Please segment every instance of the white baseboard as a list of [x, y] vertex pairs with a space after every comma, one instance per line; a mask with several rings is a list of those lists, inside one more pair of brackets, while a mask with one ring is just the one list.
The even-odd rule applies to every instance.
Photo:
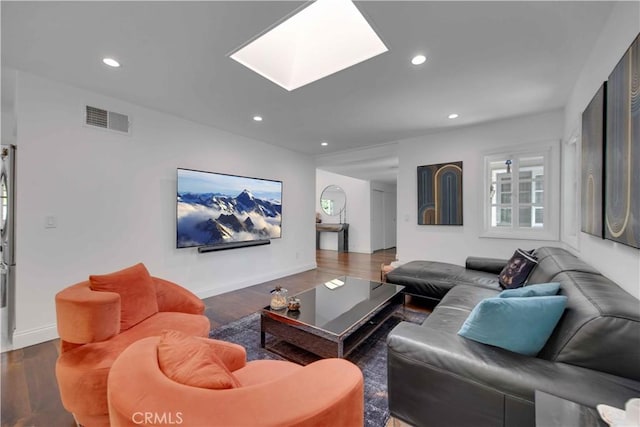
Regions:
[[23, 331], [17, 330], [14, 332], [12, 342], [10, 346], [12, 348], [2, 348], [2, 351], [15, 350], [37, 344], [47, 341], [59, 338], [56, 323], [40, 327], [29, 329]]
[[[350, 247], [348, 252], [351, 253], [356, 253], [371, 254], [373, 253], [370, 248], [360, 247]], [[321, 246], [320, 249], [323, 250], [328, 250], [332, 251], [337, 252], [335, 246], [331, 247], [325, 247]]]
[[370, 248], [360, 247], [354, 247], [349, 249], [349, 252], [359, 253], [366, 254], [371, 254], [373, 253], [371, 249]]
[[240, 281], [228, 283], [222, 286], [218, 286], [201, 290], [195, 292], [198, 297], [202, 299], [228, 292], [234, 291], [265, 282], [288, 276], [317, 268], [317, 263], [311, 263], [292, 268], [277, 271], [273, 271], [266, 274], [257, 275]]

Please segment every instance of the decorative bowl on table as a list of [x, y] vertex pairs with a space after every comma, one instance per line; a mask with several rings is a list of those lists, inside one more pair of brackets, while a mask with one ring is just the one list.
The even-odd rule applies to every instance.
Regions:
[[299, 298], [295, 297], [289, 297], [288, 302], [288, 310], [291, 311], [299, 311], [301, 305], [300, 302]]

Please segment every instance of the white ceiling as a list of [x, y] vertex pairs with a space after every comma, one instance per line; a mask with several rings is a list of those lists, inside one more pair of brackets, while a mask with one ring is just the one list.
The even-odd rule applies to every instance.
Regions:
[[364, 180], [375, 181], [390, 184], [396, 184], [399, 166], [398, 149], [398, 143], [388, 143], [376, 146], [325, 154], [316, 156], [316, 164], [317, 168], [338, 174], [360, 179]]
[[[2, 65], [30, 72], [238, 134], [314, 155], [379, 145], [443, 129], [558, 108], [564, 106], [573, 84], [612, 9], [613, 2], [534, 1], [492, 2], [367, 1], [355, 3], [387, 45], [390, 51], [291, 92], [269, 81], [229, 58], [228, 54], [302, 6], [302, 2], [241, 1], [225, 2], [12, 2], [2, 1]], [[100, 63], [103, 56], [113, 56], [123, 64], [121, 69], [111, 69]], [[423, 66], [411, 66], [410, 58], [419, 51], [429, 58]], [[258, 113], [265, 118], [260, 124], [251, 119]], [[446, 119], [452, 111], [461, 115], [457, 120]], [[328, 148], [319, 146], [324, 139], [329, 142]]]

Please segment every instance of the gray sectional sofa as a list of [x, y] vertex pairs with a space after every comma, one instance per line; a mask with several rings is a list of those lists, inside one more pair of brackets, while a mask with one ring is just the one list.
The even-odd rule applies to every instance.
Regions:
[[535, 251], [539, 263], [530, 274], [528, 283], [561, 282], [560, 294], [568, 297], [567, 308], [545, 346], [536, 357], [526, 356], [463, 338], [457, 332], [475, 305], [485, 298], [496, 296], [500, 291], [497, 276], [507, 260], [470, 258], [465, 267], [448, 264], [419, 261], [401, 266], [388, 274], [387, 282], [405, 285], [408, 293], [440, 301], [422, 325], [402, 322], [388, 335], [388, 387], [390, 412], [393, 416], [414, 426], [535, 426], [534, 394], [537, 389], [592, 407], [600, 402], [621, 408], [628, 399], [640, 396], [640, 302], [595, 269], [561, 248], [543, 247]]

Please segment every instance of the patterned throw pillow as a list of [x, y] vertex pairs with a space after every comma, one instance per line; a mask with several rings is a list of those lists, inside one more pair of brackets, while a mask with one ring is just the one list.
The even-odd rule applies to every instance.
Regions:
[[499, 276], [499, 283], [502, 288], [507, 289], [517, 288], [523, 286], [532, 270], [537, 264], [537, 260], [529, 251], [525, 251], [521, 249], [517, 249], [511, 258], [501, 272]]

